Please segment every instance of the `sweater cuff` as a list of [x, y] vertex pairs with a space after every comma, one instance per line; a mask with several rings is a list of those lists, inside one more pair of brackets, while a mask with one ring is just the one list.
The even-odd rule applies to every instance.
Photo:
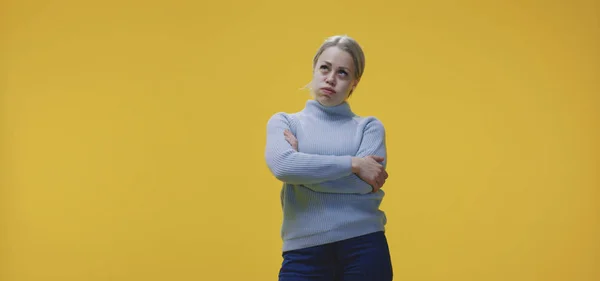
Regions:
[[352, 156], [342, 156], [344, 157], [340, 158], [340, 164], [339, 164], [342, 171], [344, 171], [344, 175], [342, 176], [347, 176], [352, 174]]

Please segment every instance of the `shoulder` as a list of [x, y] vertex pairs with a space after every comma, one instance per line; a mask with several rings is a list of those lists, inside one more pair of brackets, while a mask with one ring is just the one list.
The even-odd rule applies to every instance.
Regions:
[[267, 129], [279, 129], [283, 128], [291, 130], [295, 134], [298, 122], [298, 113], [277, 112], [269, 117], [267, 121]]
[[297, 118], [298, 113], [297, 113], [277, 112], [273, 114], [268, 118], [267, 123], [278, 122], [291, 122]]
[[383, 122], [378, 118], [374, 116], [366, 116], [364, 117], [356, 116], [355, 119], [358, 123], [360, 128], [361, 127], [362, 127], [364, 131], [370, 130], [373, 131], [378, 131], [385, 132], [385, 128]]

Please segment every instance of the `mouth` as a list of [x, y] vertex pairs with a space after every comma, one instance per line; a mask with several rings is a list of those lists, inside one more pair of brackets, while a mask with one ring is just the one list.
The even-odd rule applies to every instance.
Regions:
[[328, 95], [332, 95], [336, 93], [336, 92], [333, 88], [327, 87], [323, 87], [322, 89], [321, 87], [321, 91], [325, 94]]

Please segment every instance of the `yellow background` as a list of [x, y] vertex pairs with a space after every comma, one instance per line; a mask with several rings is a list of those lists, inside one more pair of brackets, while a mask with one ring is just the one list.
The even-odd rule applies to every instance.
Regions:
[[350, 103], [359, 115], [375, 115], [384, 122], [388, 135], [390, 177], [383, 207], [389, 217], [388, 232], [396, 280], [545, 280], [585, 281], [600, 280], [599, 160], [600, 126], [600, 25], [598, 1], [191, 1], [28, 1], [5, 0], [0, 3], [1, 32], [0, 91], [0, 281], [47, 280], [275, 280], [281, 261], [279, 183], [270, 175], [263, 158], [266, 120], [277, 111], [299, 111], [310, 94], [299, 89], [311, 79], [311, 57], [326, 36], [345, 33], [362, 43], [367, 59], [365, 75]]

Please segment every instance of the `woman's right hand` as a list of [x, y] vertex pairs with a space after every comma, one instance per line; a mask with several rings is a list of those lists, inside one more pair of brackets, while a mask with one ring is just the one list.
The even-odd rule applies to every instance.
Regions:
[[383, 165], [379, 163], [384, 161], [384, 158], [379, 156], [371, 155], [372, 156], [360, 157], [352, 157], [352, 172], [356, 174], [363, 180], [372, 186], [374, 192], [378, 191], [384, 184], [387, 178], [388, 178], [388, 174], [385, 170]]

